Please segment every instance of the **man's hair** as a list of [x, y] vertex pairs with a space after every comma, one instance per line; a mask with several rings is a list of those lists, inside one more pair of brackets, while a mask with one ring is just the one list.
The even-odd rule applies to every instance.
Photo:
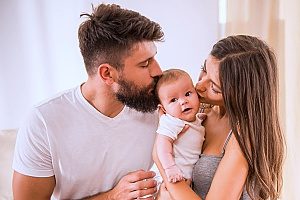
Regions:
[[255, 37], [243, 35], [230, 36], [217, 42], [212, 48], [211, 55], [220, 60], [220, 71], [219, 76], [227, 115], [228, 114], [233, 131], [246, 158], [249, 166], [249, 170], [246, 185], [247, 190], [252, 199], [278, 199], [282, 185], [282, 173], [284, 149], [284, 138], [282, 134], [278, 117], [278, 73], [275, 55], [265, 42]]
[[155, 95], [159, 98], [159, 90], [161, 86], [165, 84], [169, 84], [172, 83], [180, 78], [180, 77], [185, 76], [186, 76], [190, 78], [189, 74], [183, 70], [179, 69], [170, 69], [163, 71], [163, 72], [161, 76], [160, 76], [156, 85]]
[[121, 69], [123, 65], [123, 61], [124, 57], [130, 55], [131, 51], [135, 44], [145, 41], [162, 41], [164, 35], [159, 24], [134, 11], [121, 8], [119, 5], [113, 4], [100, 4], [98, 7], [94, 8], [92, 14], [85, 13], [80, 16], [86, 16], [89, 18], [81, 24], [78, 31], [79, 45], [83, 59], [85, 64], [86, 70], [89, 75], [92, 75], [96, 72], [97, 68], [100, 64], [107, 63], [111, 65], [117, 69]]

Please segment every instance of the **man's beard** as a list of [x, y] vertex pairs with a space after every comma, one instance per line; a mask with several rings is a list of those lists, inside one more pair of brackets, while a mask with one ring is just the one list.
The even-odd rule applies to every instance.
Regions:
[[121, 77], [118, 81], [118, 83], [120, 87], [118, 91], [116, 93], [116, 98], [127, 106], [141, 112], [152, 112], [156, 110], [158, 105], [159, 101], [157, 97], [154, 92], [156, 83], [157, 83], [158, 77], [155, 77], [153, 82], [150, 86], [142, 88], [140, 88], [135, 84], [131, 81], [125, 80]]

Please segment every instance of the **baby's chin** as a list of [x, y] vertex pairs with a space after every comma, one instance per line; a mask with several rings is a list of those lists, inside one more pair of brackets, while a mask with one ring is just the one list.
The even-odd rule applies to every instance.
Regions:
[[196, 120], [196, 116], [197, 112], [192, 112], [194, 113], [190, 113], [188, 116], [184, 116], [182, 120], [189, 122], [194, 122]]

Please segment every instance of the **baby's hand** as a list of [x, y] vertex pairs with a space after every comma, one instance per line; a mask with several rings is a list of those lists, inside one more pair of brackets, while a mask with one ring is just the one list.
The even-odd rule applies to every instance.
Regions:
[[197, 113], [197, 117], [203, 121], [205, 120], [207, 116], [206, 113]]
[[165, 170], [167, 178], [169, 182], [174, 183], [178, 181], [180, 181], [184, 179], [183, 174], [180, 169], [179, 169], [177, 165], [172, 165], [174, 166], [171, 166], [166, 169]]

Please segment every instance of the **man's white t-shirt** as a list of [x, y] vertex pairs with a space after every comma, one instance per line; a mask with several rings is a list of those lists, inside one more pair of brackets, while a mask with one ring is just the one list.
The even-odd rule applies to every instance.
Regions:
[[80, 86], [64, 92], [51, 99], [44, 102], [34, 108], [24, 126], [20, 128], [18, 133], [13, 164], [13, 169], [22, 174], [35, 177], [46, 177], [55, 176], [56, 184], [52, 199], [76, 199], [107, 191], [113, 188], [123, 176], [132, 171], [142, 169], [149, 170], [153, 164], [152, 157], [152, 150], [154, 142], [158, 120], [157, 112], [153, 113], [144, 113], [138, 112], [125, 106], [121, 112], [114, 118], [110, 118], [102, 114], [91, 105], [86, 100], [81, 93]]

